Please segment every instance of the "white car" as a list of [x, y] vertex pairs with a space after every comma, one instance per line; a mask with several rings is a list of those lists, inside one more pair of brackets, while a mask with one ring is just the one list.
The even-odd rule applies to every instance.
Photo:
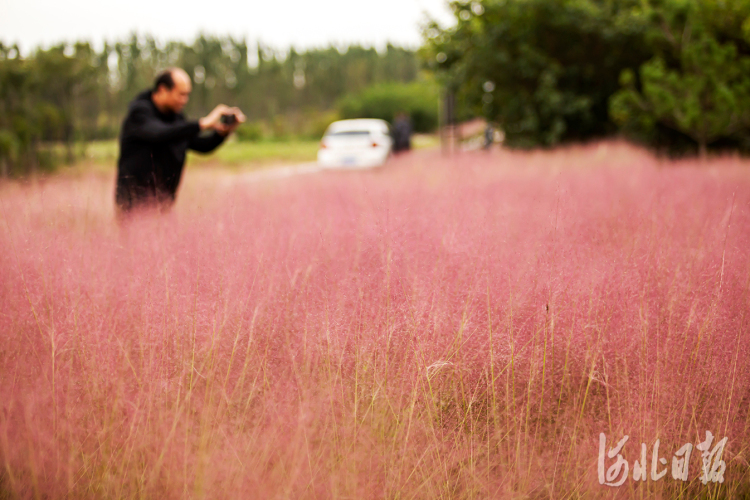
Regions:
[[363, 168], [383, 165], [391, 153], [392, 143], [389, 126], [386, 121], [378, 119], [354, 119], [337, 121], [331, 124], [322, 138], [318, 155], [318, 163], [325, 167], [342, 167]]

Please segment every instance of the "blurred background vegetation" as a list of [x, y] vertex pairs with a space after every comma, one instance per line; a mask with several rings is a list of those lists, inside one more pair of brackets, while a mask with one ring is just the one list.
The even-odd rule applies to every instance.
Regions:
[[[452, 115], [459, 121], [482, 117], [504, 131], [506, 145], [513, 147], [547, 147], [620, 134], [670, 154], [732, 150], [750, 153], [750, 0], [478, 0], [451, 2], [456, 24], [447, 28], [430, 21], [423, 26], [423, 46], [416, 51], [389, 45], [383, 50], [358, 46], [281, 51], [229, 37], [200, 36], [190, 44], [177, 41], [159, 43], [151, 36], [136, 36], [95, 49], [88, 43], [62, 44], [22, 56], [17, 47], [0, 43], [0, 176], [21, 175], [77, 160], [92, 142], [116, 139], [128, 102], [140, 91], [150, 86], [157, 71], [171, 65], [185, 68], [193, 77], [194, 89], [187, 115], [200, 117], [219, 102], [242, 107], [250, 119], [237, 133], [238, 141], [248, 144], [278, 141], [306, 142], [304, 158], [308, 158], [328, 124], [339, 118], [374, 117], [391, 121], [399, 111], [410, 113], [416, 132], [433, 132], [446, 115], [439, 105], [448, 95], [455, 104]], [[92, 150], [117, 151], [113, 143]], [[275, 150], [271, 146], [258, 149], [260, 156]]]
[[[0, 176], [18, 175], [52, 169], [61, 162], [75, 162], [84, 155], [116, 164], [116, 146], [112, 140], [116, 138], [128, 104], [138, 92], [150, 87], [157, 71], [170, 66], [183, 67], [193, 77], [193, 92], [185, 114], [198, 118], [220, 103], [240, 106], [248, 117], [248, 122], [237, 131], [237, 142], [264, 143], [254, 148], [235, 146], [228, 152], [230, 162], [239, 158], [293, 160], [313, 158], [318, 142], [328, 125], [341, 117], [377, 116], [389, 120], [398, 112], [404, 110], [412, 113], [420, 131], [431, 131], [437, 126], [438, 92], [436, 84], [422, 71], [415, 51], [389, 45], [383, 51], [357, 46], [281, 52], [259, 44], [251, 53], [245, 40], [200, 35], [191, 45], [181, 42], [158, 43], [151, 36], [133, 36], [128, 40], [106, 45], [98, 52], [88, 43], [62, 44], [22, 57], [17, 47], [0, 44]], [[281, 148], [268, 143], [283, 141], [290, 147]]]
[[481, 115], [498, 124], [505, 133], [506, 145], [521, 147], [553, 146], [562, 142], [581, 141], [620, 134], [670, 153], [705, 153], [710, 149], [750, 152], [750, 0], [486, 0], [452, 3], [457, 25], [446, 29], [432, 23], [424, 28], [425, 43], [420, 52], [429, 68], [437, 74], [442, 85], [456, 95], [458, 119]]

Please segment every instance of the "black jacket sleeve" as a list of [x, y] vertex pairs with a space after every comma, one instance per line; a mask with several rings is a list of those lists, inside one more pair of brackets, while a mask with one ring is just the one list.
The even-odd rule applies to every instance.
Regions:
[[149, 111], [146, 107], [138, 106], [132, 109], [130, 118], [131, 120], [131, 132], [134, 137], [149, 142], [161, 142], [179, 139], [190, 139], [196, 137], [200, 132], [200, 124], [196, 121], [179, 121], [172, 124], [161, 121]]
[[190, 139], [188, 147], [193, 150], [204, 153], [210, 152], [220, 145], [226, 137], [214, 131], [212, 135], [204, 136], [198, 135]]

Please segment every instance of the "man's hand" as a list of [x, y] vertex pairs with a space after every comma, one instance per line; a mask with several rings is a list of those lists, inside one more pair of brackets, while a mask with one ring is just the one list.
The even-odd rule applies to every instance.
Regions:
[[231, 124], [226, 124], [220, 123], [220, 128], [216, 129], [219, 133], [226, 136], [230, 134], [236, 130], [238, 126], [246, 121], [246, 117], [245, 116], [240, 109], [236, 107], [233, 107], [228, 109], [228, 111], [224, 114], [231, 114], [235, 116], [236, 120]]
[[[223, 135], [227, 135], [235, 130], [240, 124], [245, 122], [246, 118], [239, 108], [233, 107], [229, 107], [223, 104], [220, 104], [213, 109], [207, 116], [199, 120], [201, 130], [212, 129]], [[221, 116], [227, 114], [233, 114], [236, 118], [236, 122], [231, 125], [221, 123]]]
[[212, 129], [216, 129], [216, 125], [221, 125], [220, 120], [222, 115], [228, 113], [229, 107], [223, 104], [220, 104], [213, 109], [208, 115], [200, 119], [199, 122], [201, 130]]

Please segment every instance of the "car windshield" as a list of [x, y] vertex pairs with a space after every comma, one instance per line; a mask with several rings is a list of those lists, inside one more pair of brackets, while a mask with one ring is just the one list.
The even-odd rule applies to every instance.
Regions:
[[359, 136], [365, 136], [370, 135], [369, 131], [354, 130], [345, 131], [332, 132], [327, 135], [334, 137]]

